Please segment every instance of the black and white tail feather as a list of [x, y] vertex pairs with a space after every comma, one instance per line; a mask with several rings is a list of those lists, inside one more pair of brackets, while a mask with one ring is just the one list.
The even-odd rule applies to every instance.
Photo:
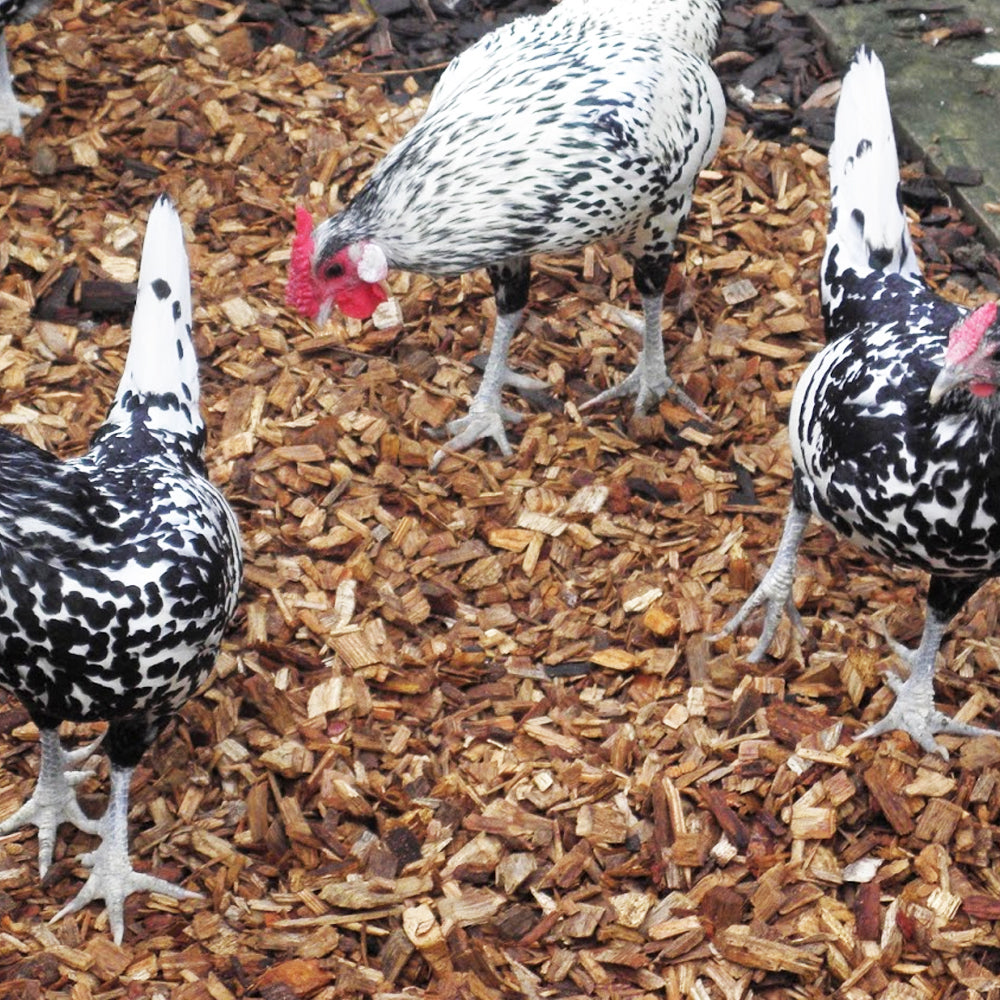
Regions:
[[193, 446], [200, 448], [204, 442], [204, 425], [199, 409], [198, 362], [192, 339], [192, 309], [188, 260], [180, 217], [167, 197], [161, 195], [150, 212], [139, 271], [137, 297], [129, 349], [122, 378], [113, 404], [105, 421], [104, 429], [119, 428], [130, 432], [138, 412], [147, 430], [190, 438]]
[[897, 274], [922, 286], [922, 274], [914, 250], [902, 201], [900, 177], [896, 147], [883, 67], [877, 56], [867, 47], [859, 48], [842, 83], [836, 115], [834, 141], [829, 152], [829, 177], [831, 189], [831, 212], [829, 232], [821, 272], [821, 301], [830, 337], [829, 318], [835, 315], [845, 296], [844, 276], [849, 270], [856, 279], [876, 272]]
[[[165, 196], [151, 210], [144, 243], [129, 353], [114, 404], [86, 454], [65, 462], [16, 435], [0, 431], [0, 682], [21, 699], [39, 730], [43, 756], [34, 793], [15, 814], [0, 822], [0, 836], [32, 823], [39, 828], [39, 867], [43, 876], [51, 863], [57, 828], [64, 820], [102, 838], [98, 848], [79, 859], [91, 872], [82, 890], [54, 919], [104, 898], [113, 935], [119, 943], [124, 935], [124, 900], [135, 891], [153, 891], [184, 899], [196, 894], [132, 868], [128, 850], [128, 795], [132, 771], [164, 725], [211, 672], [224, 630], [235, 610], [242, 571], [238, 521], [222, 495], [206, 478], [203, 456], [206, 429], [200, 411], [197, 361], [192, 340], [190, 278], [180, 218]], [[105, 815], [95, 822], [81, 812], [73, 789], [88, 772], [73, 769], [95, 749], [63, 750], [56, 730], [61, 721], [109, 721], [103, 743], [111, 762], [111, 794]]]

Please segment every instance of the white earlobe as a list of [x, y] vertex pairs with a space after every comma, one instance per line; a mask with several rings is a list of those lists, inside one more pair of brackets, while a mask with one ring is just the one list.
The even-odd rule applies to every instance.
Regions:
[[376, 283], [385, 279], [388, 272], [388, 267], [385, 255], [379, 247], [371, 243], [366, 243], [357, 264], [357, 273], [362, 280], [369, 283]]

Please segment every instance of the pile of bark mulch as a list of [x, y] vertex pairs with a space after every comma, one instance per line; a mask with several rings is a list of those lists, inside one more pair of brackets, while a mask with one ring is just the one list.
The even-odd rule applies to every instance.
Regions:
[[[924, 578], [874, 565], [817, 526], [807, 534], [795, 596], [806, 632], [783, 626], [765, 663], [747, 666], [754, 631], [715, 645], [706, 641], [747, 594], [775, 549], [791, 475], [785, 422], [795, 381], [822, 340], [815, 286], [826, 220], [825, 135], [813, 133], [802, 105], [828, 127], [837, 89], [803, 29], [775, 3], [730, 7], [718, 64], [730, 89], [742, 82], [718, 160], [702, 179], [669, 287], [666, 339], [673, 373], [715, 421], [701, 426], [668, 400], [653, 417], [634, 419], [627, 404], [580, 418], [578, 404], [632, 368], [637, 338], [616, 324], [605, 303], [635, 306], [627, 261], [611, 247], [537, 261], [531, 312], [511, 354], [517, 366], [552, 383], [552, 410], [512, 400], [524, 413], [511, 460], [477, 448], [428, 472], [433, 430], [467, 407], [493, 305], [482, 273], [447, 282], [393, 273], [394, 302], [377, 323], [335, 320], [318, 332], [282, 306], [294, 204], [332, 211], [426, 106], [419, 83], [404, 74], [392, 99], [369, 64], [380, 23], [367, 12], [312, 12], [296, 46], [263, 39], [242, 6], [181, 0], [171, 4], [57, 4], [44, 19], [8, 32], [19, 88], [46, 106], [22, 143], [6, 138], [0, 168], [0, 423], [65, 456], [82, 451], [114, 394], [127, 346], [127, 308], [145, 216], [156, 193], [170, 192], [188, 225], [211, 472], [239, 513], [248, 560], [242, 604], [211, 685], [190, 702], [136, 771], [131, 818], [135, 862], [204, 894], [194, 902], [132, 896], [123, 946], [113, 945], [100, 907], [47, 923], [79, 888], [89, 836], [63, 828], [52, 871], [41, 885], [31, 830], [0, 842], [0, 998], [465, 997], [822, 998], [906, 1000], [984, 996], [998, 982], [1000, 740], [944, 740], [952, 759], [923, 754], [905, 735], [855, 741], [892, 700], [880, 677], [895, 666], [882, 629], [911, 644], [919, 634]], [[944, 710], [989, 722], [998, 716], [995, 589], [975, 596], [945, 643], [937, 694]], [[932, 197], [913, 218], [932, 280], [957, 301], [978, 302], [996, 261], [984, 250], [955, 259], [973, 235]], [[37, 768], [36, 732], [12, 699], [0, 710], [1, 816], [28, 796]], [[80, 786], [84, 807], [96, 815], [106, 802], [107, 765], [96, 757], [97, 775]], [[65, 738], [84, 742], [102, 727], [76, 726]]]

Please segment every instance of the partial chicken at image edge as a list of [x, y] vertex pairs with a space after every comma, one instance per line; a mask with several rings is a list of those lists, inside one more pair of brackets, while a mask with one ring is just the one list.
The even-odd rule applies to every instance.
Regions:
[[6, 26], [23, 23], [35, 16], [48, 6], [49, 0], [0, 0], [0, 134], [4, 133], [19, 137], [23, 134], [21, 116], [35, 116], [39, 109], [18, 100], [13, 89], [13, 79], [9, 66], [8, 55], [4, 30]]
[[784, 613], [800, 626], [792, 595], [798, 551], [812, 513], [870, 555], [931, 574], [922, 637], [915, 651], [887, 639], [909, 672], [905, 680], [891, 674], [886, 679], [897, 698], [885, 717], [860, 734], [867, 738], [897, 729], [907, 732], [925, 751], [948, 755], [934, 734], [974, 736], [998, 731], [954, 721], [934, 706], [934, 665], [947, 624], [986, 580], [1000, 572], [1000, 479], [996, 450], [1000, 425], [1000, 326], [994, 301], [969, 311], [938, 296], [925, 283], [916, 259], [900, 194], [900, 177], [883, 67], [872, 51], [861, 48], [843, 81], [830, 156], [831, 216], [821, 275], [821, 301], [828, 344], [813, 359], [795, 387], [788, 424], [793, 464], [792, 498], [775, 558], [758, 587], [712, 641], [734, 633], [757, 607], [765, 608], [764, 626], [749, 660], [762, 660]]
[[386, 296], [381, 284], [391, 268], [449, 277], [485, 266], [496, 297], [497, 318], [485, 371], [467, 415], [446, 425], [451, 438], [431, 459], [433, 470], [449, 451], [461, 451], [480, 439], [492, 439], [505, 457], [513, 452], [503, 422], [523, 419], [501, 403], [502, 388], [547, 389], [546, 383], [512, 371], [508, 364], [509, 345], [519, 329], [528, 297], [532, 254], [573, 252], [602, 239], [616, 238], [632, 260], [644, 316], [626, 324], [642, 333], [642, 345], [635, 368], [623, 381], [591, 398], [581, 409], [631, 395], [640, 414], [671, 393], [701, 418], [705, 415], [670, 376], [665, 361], [661, 323], [663, 293], [678, 231], [689, 210], [698, 174], [716, 155], [725, 119], [725, 99], [709, 62], [721, 22], [718, 0], [642, 0], [622, 19], [620, 4], [609, 0], [565, 0], [544, 16], [519, 18], [485, 36], [451, 62], [433, 91], [425, 116], [387, 155], [344, 210], [314, 227], [309, 213], [299, 207], [286, 296], [289, 306], [322, 325], [335, 305], [346, 315], [366, 319]]
[[[40, 733], [42, 757], [34, 793], [17, 812], [0, 823], [2, 836], [33, 823], [39, 828], [39, 871], [43, 878], [52, 863], [57, 828], [64, 820], [102, 839], [97, 848], [77, 860], [91, 871], [81, 891], [52, 919], [57, 920], [96, 899], [104, 899], [114, 940], [124, 939], [124, 900], [135, 891], [151, 891], [184, 900], [198, 895], [165, 880], [133, 870], [129, 855], [128, 808], [132, 772], [165, 724], [210, 675], [224, 631], [236, 608], [243, 567], [238, 522], [222, 494], [207, 480], [203, 455], [207, 431], [199, 409], [198, 363], [193, 343], [189, 269], [180, 219], [165, 195], [150, 212], [142, 255], [129, 350], [115, 401], [86, 454], [63, 462], [9, 431], [0, 433], [0, 682], [23, 702]], [[56, 728], [63, 721], [108, 721], [103, 743], [110, 760], [111, 793], [104, 816], [92, 821], [81, 810], [73, 788], [91, 772], [76, 769], [97, 747], [64, 751]]]

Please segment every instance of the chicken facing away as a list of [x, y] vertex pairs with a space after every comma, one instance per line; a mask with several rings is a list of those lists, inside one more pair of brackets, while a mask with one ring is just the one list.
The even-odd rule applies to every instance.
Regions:
[[[243, 567], [237, 520], [220, 492], [206, 478], [203, 458], [206, 430], [200, 413], [197, 360], [191, 337], [190, 278], [180, 219], [167, 197], [160, 197], [150, 213], [143, 250], [129, 352], [114, 404], [86, 454], [63, 462], [14, 434], [0, 430], [0, 683], [20, 698], [40, 731], [42, 757], [37, 784], [28, 802], [0, 824], [0, 835], [33, 823], [39, 829], [39, 867], [43, 877], [52, 861], [57, 826], [65, 820], [102, 839], [97, 849], [79, 859], [91, 872], [81, 891], [56, 917], [73, 912], [95, 899], [104, 898], [114, 939], [120, 943], [124, 932], [124, 900], [132, 892], [150, 890], [180, 899], [198, 895], [132, 868], [128, 848], [129, 784], [134, 769], [163, 726], [211, 672], [224, 630], [235, 609]], [[108, 720], [104, 743], [110, 760], [111, 790], [106, 813], [94, 822], [80, 810], [73, 787], [89, 773], [73, 769], [90, 755], [97, 744], [70, 752], [63, 749], [56, 729], [62, 721]]]
[[766, 607], [764, 628], [749, 659], [762, 659], [785, 609], [797, 621], [791, 595], [799, 545], [812, 512], [870, 555], [930, 573], [924, 632], [915, 651], [889, 640], [910, 673], [906, 680], [888, 677], [897, 698], [887, 715], [861, 735], [872, 736], [894, 729], [906, 730], [923, 749], [946, 754], [934, 734], [978, 735], [991, 730], [958, 723], [935, 708], [933, 682], [936, 658], [947, 624], [984, 581], [1000, 572], [1000, 332], [996, 303], [988, 303], [971, 314], [931, 292], [920, 274], [902, 206], [897, 157], [882, 65], [872, 51], [859, 49], [842, 84], [830, 157], [831, 218], [821, 277], [821, 294], [828, 344], [807, 367], [794, 392], [789, 425], [794, 471], [792, 499], [775, 558], [764, 579], [720, 634], [732, 634], [756, 607]]
[[35, 16], [48, 6], [49, 0], [0, 0], [0, 133], [7, 133], [16, 136], [22, 136], [21, 115], [34, 116], [38, 109], [18, 101], [14, 93], [12, 76], [9, 68], [4, 29], [7, 25], [23, 23]]
[[496, 294], [497, 318], [487, 365], [468, 415], [450, 423], [448, 448], [459, 450], [482, 438], [492, 438], [506, 456], [511, 453], [503, 422], [521, 418], [501, 404], [502, 387], [539, 388], [545, 384], [511, 370], [506, 359], [528, 299], [530, 257], [535, 253], [570, 252], [607, 237], [617, 239], [634, 262], [635, 281], [643, 303], [642, 349], [633, 372], [620, 384], [597, 395], [588, 405], [632, 394], [641, 413], [672, 391], [695, 410], [667, 373], [661, 327], [662, 296], [678, 230], [687, 214], [699, 171], [712, 160], [720, 142], [726, 109], [721, 86], [707, 61], [715, 45], [720, 17], [718, 0], [637, 0], [626, 8], [610, 0], [565, 0], [544, 16], [520, 18], [488, 34], [452, 61], [434, 90], [425, 116], [387, 155], [344, 211], [313, 228], [309, 213], [299, 208], [287, 290], [288, 305], [323, 324], [335, 304], [346, 315], [366, 319], [386, 296], [380, 284], [391, 267], [445, 277], [485, 266]]

